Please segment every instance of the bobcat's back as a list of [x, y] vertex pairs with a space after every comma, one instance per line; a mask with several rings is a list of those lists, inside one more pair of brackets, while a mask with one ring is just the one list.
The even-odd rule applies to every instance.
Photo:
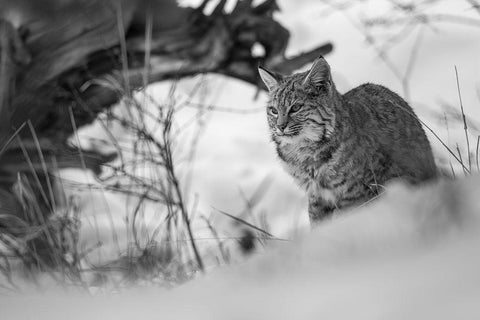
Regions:
[[370, 157], [378, 153], [388, 155], [393, 162], [390, 175], [395, 178], [396, 170], [398, 177], [402, 177], [412, 183], [417, 183], [432, 178], [436, 176], [436, 168], [431, 149], [430, 144], [418, 119], [411, 107], [398, 95], [385, 87], [373, 84], [365, 84], [355, 88], [343, 95], [344, 108], [349, 117], [352, 135], [350, 137], [352, 146], [360, 144], [360, 148], [354, 148], [350, 156], [359, 157], [368, 156], [369, 150], [362, 151], [366, 143], [370, 144], [370, 151], [375, 151]]

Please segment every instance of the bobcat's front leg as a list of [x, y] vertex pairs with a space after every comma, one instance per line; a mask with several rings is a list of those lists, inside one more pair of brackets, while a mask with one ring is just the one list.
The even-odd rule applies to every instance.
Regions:
[[308, 204], [308, 208], [309, 216], [311, 224], [317, 223], [329, 217], [333, 212], [335, 208], [330, 204], [325, 201], [321, 198], [313, 196], [309, 196]]

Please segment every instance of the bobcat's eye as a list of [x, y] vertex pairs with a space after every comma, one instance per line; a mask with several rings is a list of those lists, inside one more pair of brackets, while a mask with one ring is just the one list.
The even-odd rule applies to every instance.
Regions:
[[278, 113], [277, 109], [273, 107], [270, 107], [269, 110], [270, 113], [274, 115], [277, 115]]
[[291, 107], [290, 111], [292, 112], [296, 112], [300, 110], [302, 106], [301, 104], [295, 104], [295, 105]]

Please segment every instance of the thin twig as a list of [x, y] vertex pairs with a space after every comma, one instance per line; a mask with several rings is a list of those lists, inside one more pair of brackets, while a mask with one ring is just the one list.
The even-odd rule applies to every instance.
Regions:
[[212, 207], [214, 210], [224, 215], [251, 228], [264, 234], [268, 236], [276, 239], [278, 237], [276, 237], [270, 233], [240, 218], [230, 214], [226, 212], [213, 207]]
[[463, 123], [464, 125], [464, 129], [467, 147], [468, 161], [469, 167], [468, 165], [469, 171], [470, 173], [471, 171], [471, 163], [470, 146], [468, 132], [468, 128], [464, 111], [461, 93], [460, 88], [458, 73], [457, 67], [455, 65], [455, 71], [456, 79], [457, 89], [460, 105]]
[[20, 125], [20, 126], [10, 137], [5, 143], [0, 150], [0, 158], [10, 144], [17, 136], [24, 127], [26, 124], [25, 122]]
[[40, 159], [40, 163], [42, 167], [44, 173], [48, 191], [49, 193], [51, 206], [52, 210], [57, 207], [56, 206], [52, 185], [49, 176], [49, 172], [47, 168], [42, 149], [34, 128], [30, 120], [28, 120], [27, 123], [34, 140], [35, 145]]
[[465, 176], [467, 173], [470, 173], [464, 165], [463, 167], [463, 161], [460, 149], [458, 143], [456, 144], [456, 148], [460, 161], [460, 163], [462, 163], [463, 168]]
[[480, 135], [477, 136], [476, 153], [476, 160], [477, 172], [479, 172], [480, 174], [479, 159], [479, 147], [480, 139]]

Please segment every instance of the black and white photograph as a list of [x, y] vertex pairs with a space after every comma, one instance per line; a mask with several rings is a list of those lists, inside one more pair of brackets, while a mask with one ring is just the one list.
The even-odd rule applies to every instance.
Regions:
[[419, 319], [480, 319], [480, 0], [0, 0], [0, 320], [113, 319], [217, 320]]

